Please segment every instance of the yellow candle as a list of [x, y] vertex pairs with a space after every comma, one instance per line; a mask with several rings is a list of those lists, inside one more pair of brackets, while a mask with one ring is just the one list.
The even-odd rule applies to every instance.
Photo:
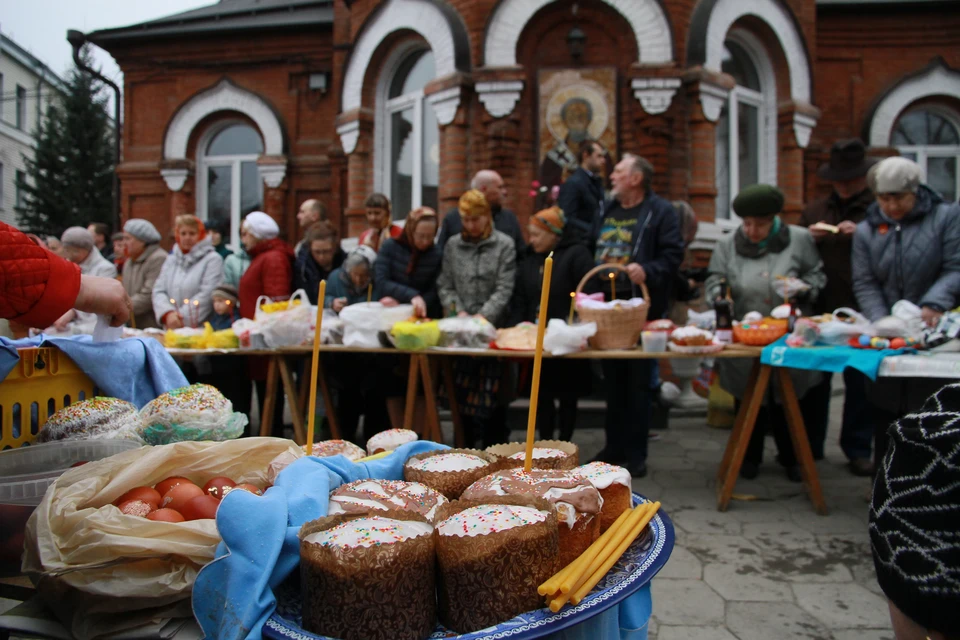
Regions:
[[[326, 284], [326, 280], [321, 280], [319, 286], [317, 311], [315, 323], [315, 332], [313, 346], [313, 353], [311, 369], [311, 379], [307, 435], [307, 455], [311, 455], [315, 429], [315, 418], [319, 354], [321, 339], [321, 330]], [[331, 411], [333, 407], [326, 407], [326, 411]]]
[[371, 302], [372, 298], [372, 283], [368, 283], [368, 288], [367, 303]]
[[578, 565], [575, 571], [567, 574], [561, 581], [559, 585], [560, 592], [567, 593], [572, 591], [596, 570], [594, 565], [599, 565], [609, 554], [609, 550], [616, 546], [617, 542], [631, 529], [632, 523], [639, 518], [638, 510], [645, 509], [644, 505], [639, 505], [631, 510], [626, 510], [611, 528], [578, 558]]
[[611, 290], [611, 301], [616, 300], [615, 283], [615, 273], [610, 273], [609, 275]]
[[553, 264], [552, 251], [545, 261], [540, 301], [532, 383], [528, 419], [526, 448], [524, 468], [528, 473], [532, 467], [537, 408], [542, 360], [543, 341], [547, 320], [547, 309]]
[[573, 324], [574, 315], [575, 311], [575, 307], [576, 293], [572, 291], [570, 295], [571, 300], [570, 307], [568, 324], [571, 325]]
[[579, 569], [585, 569], [589, 562], [599, 551], [602, 546], [613, 536], [623, 523], [633, 511], [629, 509], [623, 511], [614, 523], [585, 551], [576, 559], [540, 586], [537, 591], [542, 595], [552, 597], [556, 592], [561, 590], [561, 584], [570, 573]]

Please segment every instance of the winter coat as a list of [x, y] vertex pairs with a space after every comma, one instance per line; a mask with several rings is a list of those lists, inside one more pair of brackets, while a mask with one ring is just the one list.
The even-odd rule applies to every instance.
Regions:
[[242, 277], [250, 266], [251, 260], [250, 255], [242, 247], [240, 250], [226, 257], [223, 262], [223, 283], [233, 286], [239, 289], [239, 284]]
[[124, 288], [132, 301], [135, 325], [137, 329], [155, 328], [159, 326], [156, 320], [153, 309], [153, 291], [168, 254], [158, 243], [146, 246], [142, 254], [135, 259], [128, 259], [124, 264], [122, 281]]
[[574, 231], [578, 234], [580, 241], [591, 249], [596, 235], [596, 228], [602, 208], [605, 195], [602, 178], [598, 175], [592, 175], [580, 167], [560, 186], [557, 204], [564, 212], [568, 226], [572, 226]]
[[278, 237], [257, 244], [249, 253], [252, 261], [240, 280], [239, 293], [239, 305], [242, 318], [252, 319], [255, 315], [257, 298], [262, 295], [276, 301], [288, 299], [292, 293], [293, 267], [293, 252], [291, 247]]
[[[167, 256], [160, 273], [154, 285], [152, 297], [154, 314], [159, 326], [164, 327], [163, 317], [170, 312], [180, 312], [186, 327], [195, 323], [200, 328], [212, 313], [212, 292], [221, 283], [222, 273], [222, 259], [216, 252], [208, 237], [197, 243], [187, 254], [183, 254], [179, 245], [175, 245], [172, 252]], [[186, 306], [182, 300], [189, 300]], [[198, 304], [192, 305], [195, 300]]]
[[904, 298], [920, 306], [927, 305], [944, 311], [955, 308], [960, 300], [960, 204], [946, 202], [935, 192], [924, 185], [919, 186], [915, 208], [898, 223], [886, 217], [875, 202], [868, 210], [866, 220], [858, 224], [853, 243], [853, 286], [860, 309], [868, 319], [875, 320], [890, 314], [893, 304]]
[[479, 242], [466, 242], [459, 233], [449, 239], [443, 254], [443, 264], [438, 283], [438, 293], [445, 311], [453, 310], [482, 315], [495, 326], [503, 326], [507, 318], [507, 307], [515, 286], [516, 262], [515, 242], [504, 233], [494, 230], [489, 237]]
[[[367, 229], [361, 233], [358, 239], [358, 244], [369, 246], [378, 252], [382, 243], [381, 236], [382, 230]], [[390, 239], [395, 239], [403, 234], [403, 227], [391, 222], [389, 232]]]
[[440, 317], [441, 312], [437, 290], [437, 282], [442, 266], [442, 254], [435, 245], [420, 254], [413, 273], [407, 274], [407, 268], [412, 254], [412, 250], [397, 240], [390, 239], [383, 243], [374, 266], [375, 280], [380, 297], [391, 297], [402, 303], [409, 303], [415, 296], [421, 296], [428, 307], [428, 317]]
[[311, 304], [316, 304], [320, 281], [325, 279], [329, 281], [331, 273], [342, 265], [347, 254], [337, 245], [332, 264], [333, 268], [329, 271], [324, 270], [313, 258], [309, 247], [306, 243], [302, 243], [296, 257], [293, 274], [293, 290], [305, 289]]
[[228, 314], [217, 314], [215, 313], [211, 316], [209, 321], [213, 330], [218, 331], [230, 329], [235, 321], [239, 320], [240, 318], [235, 307], [233, 307]]
[[[345, 298], [347, 302], [347, 306], [358, 303], [367, 301], [368, 293], [368, 288], [356, 289], [353, 285], [348, 273], [342, 267], [334, 270], [329, 276], [325, 297], [324, 308], [332, 308], [333, 301], [339, 298]], [[378, 286], [374, 284], [371, 298], [374, 302], [380, 298]]]
[[48, 327], [73, 307], [80, 288], [81, 272], [77, 265], [41, 247], [19, 230], [0, 221], [0, 317], [31, 327]]
[[[513, 240], [515, 245], [515, 254], [518, 260], [525, 249], [526, 245], [519, 222], [514, 212], [504, 208], [497, 208], [492, 211], [495, 229], [505, 234]], [[443, 219], [437, 240], [437, 245], [442, 253], [445, 249], [446, 244], [452, 237], [460, 236], [462, 229], [462, 221], [458, 209], [455, 208], [447, 212]]]
[[[851, 258], [854, 237], [838, 233], [828, 234], [817, 243], [827, 279], [827, 283], [814, 306], [815, 313], [829, 313], [840, 307], [857, 307], [854, 293]], [[814, 202], [805, 209], [802, 215], [800, 225], [804, 227], [808, 227], [818, 222], [824, 222], [835, 226], [844, 221], [859, 223], [866, 217], [868, 207], [875, 202], [875, 197], [868, 188], [844, 202], [835, 192], [828, 197]]]
[[[706, 284], [706, 299], [712, 303], [719, 295], [722, 278], [730, 285], [735, 319], [739, 319], [752, 310], [768, 316], [773, 308], [784, 303], [773, 288], [778, 276], [794, 276], [809, 284], [812, 288], [801, 301], [801, 311], [807, 315], [812, 311], [813, 304], [826, 283], [823, 266], [813, 238], [808, 230], [797, 226], [789, 226], [789, 243], [779, 253], [769, 252], [757, 258], [749, 258], [737, 253], [735, 246], [735, 232], [726, 235], [718, 243], [711, 257]], [[743, 398], [752, 361], [739, 360], [720, 360], [720, 380], [722, 387], [738, 398]], [[813, 371], [790, 370], [798, 398], [803, 397], [808, 389], [820, 381], [821, 373]]]
[[85, 260], [79, 265], [82, 274], [100, 277], [111, 278], [116, 278], [118, 274], [115, 265], [104, 257], [96, 247], [93, 247]]
[[[553, 251], [553, 268], [547, 313], [547, 319], [558, 318], [568, 321], [571, 300], [570, 295], [576, 288], [583, 277], [594, 265], [592, 253], [582, 244], [582, 238], [577, 229], [570, 227], [569, 223]], [[537, 322], [538, 318], [544, 264], [547, 254], [535, 252], [532, 246], [528, 246], [518, 266], [514, 299], [511, 304], [511, 323], [516, 324], [523, 321]]]

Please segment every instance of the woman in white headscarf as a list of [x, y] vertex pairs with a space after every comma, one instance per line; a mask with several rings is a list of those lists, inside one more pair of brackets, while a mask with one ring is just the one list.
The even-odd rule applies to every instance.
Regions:
[[262, 295], [276, 301], [288, 299], [292, 292], [293, 268], [294, 255], [292, 248], [279, 237], [279, 226], [270, 216], [262, 212], [256, 211], [246, 215], [241, 228], [241, 241], [251, 258], [251, 263], [240, 280], [239, 289], [240, 312], [243, 318], [253, 318], [256, 310], [256, 300]]

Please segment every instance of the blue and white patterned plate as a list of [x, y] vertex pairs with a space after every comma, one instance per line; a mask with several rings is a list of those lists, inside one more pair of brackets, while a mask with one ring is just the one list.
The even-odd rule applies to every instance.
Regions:
[[[524, 640], [542, 637], [578, 624], [614, 606], [649, 583], [670, 557], [674, 544], [674, 529], [671, 520], [661, 507], [646, 531], [632, 544], [610, 571], [577, 606], [565, 606], [555, 614], [547, 607], [522, 614], [495, 626], [468, 634], [458, 635], [439, 624], [430, 638], [468, 640], [515, 638]], [[292, 579], [276, 590], [277, 608], [263, 626], [263, 637], [275, 640], [320, 640], [324, 638], [301, 629], [301, 604], [299, 588], [299, 571], [295, 571]], [[633, 497], [635, 505], [647, 500], [634, 492]]]

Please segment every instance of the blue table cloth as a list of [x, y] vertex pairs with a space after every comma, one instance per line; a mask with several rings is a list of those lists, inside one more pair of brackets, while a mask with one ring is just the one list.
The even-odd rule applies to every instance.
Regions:
[[777, 367], [837, 373], [841, 373], [848, 367], [859, 370], [872, 380], [876, 380], [880, 364], [884, 358], [907, 353], [916, 353], [915, 349], [910, 348], [898, 349], [860, 349], [849, 346], [832, 346], [790, 347], [786, 345], [787, 335], [761, 350], [761, 363]]

